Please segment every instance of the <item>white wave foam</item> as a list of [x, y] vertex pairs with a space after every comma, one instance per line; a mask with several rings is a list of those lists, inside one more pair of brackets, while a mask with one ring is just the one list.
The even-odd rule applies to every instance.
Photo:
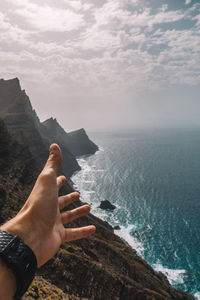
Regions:
[[[113, 218], [105, 211], [99, 210], [99, 204], [92, 202], [93, 198], [91, 194], [95, 194], [96, 192], [92, 190], [87, 190], [91, 187], [85, 185], [85, 183], [94, 183], [93, 179], [95, 172], [106, 172], [106, 169], [98, 169], [98, 167], [94, 165], [89, 165], [87, 158], [82, 157], [78, 159], [79, 166], [81, 166], [82, 170], [76, 173], [72, 178], [77, 188], [81, 193], [81, 200], [90, 204], [92, 209], [91, 212], [95, 215], [104, 220], [109, 222], [113, 226], [119, 224], [121, 230], [115, 230], [114, 232], [123, 239], [134, 249], [135, 249], [140, 256], [144, 257], [144, 247], [142, 243], [135, 237], [131, 233], [136, 230], [141, 226], [139, 225], [133, 225], [123, 226], [118, 222], [117, 217], [113, 214]], [[169, 282], [173, 285], [184, 284], [184, 279], [186, 272], [186, 270], [171, 269], [164, 267], [159, 263], [151, 265], [155, 270], [161, 272], [168, 278]], [[200, 300], [200, 292], [196, 292], [194, 295], [195, 299]], [[97, 156], [100, 152], [105, 150], [100, 148], [100, 151], [96, 152]], [[184, 220], [186, 226], [189, 226], [188, 221]], [[148, 224], [148, 230], [151, 230], [151, 228]], [[177, 257], [176, 251], [173, 256]], [[117, 204], [117, 209], [121, 209], [120, 208]], [[98, 195], [96, 197], [98, 200]]]
[[[90, 191], [84, 190], [83, 193], [88, 194], [94, 194], [96, 192], [94, 191], [88, 190]], [[84, 197], [83, 196], [83, 198], [84, 198]]]
[[128, 243], [132, 248], [136, 250], [138, 254], [142, 256], [144, 251], [144, 248], [142, 243], [137, 240], [137, 239], [130, 235], [131, 232], [136, 229], [136, 226], [134, 225], [128, 225], [128, 227], [122, 226], [120, 224], [121, 229], [119, 230], [115, 230], [114, 232]]
[[84, 180], [84, 183], [94, 183], [94, 181], [92, 180]]
[[87, 161], [87, 160], [83, 158], [81, 158], [77, 159], [77, 160], [81, 168], [81, 170], [74, 174], [73, 179], [76, 179], [76, 177], [84, 176], [86, 173], [97, 172], [103, 172], [107, 170], [103, 169], [96, 169], [96, 166], [94, 165], [90, 166]]
[[[81, 196], [82, 200], [91, 204], [92, 208], [91, 212], [95, 215], [104, 220], [107, 221], [108, 215], [109, 214], [105, 211], [99, 211], [97, 204], [91, 203], [91, 197], [90, 199], [91, 194], [95, 193], [95, 191], [89, 191], [85, 189], [85, 183], [92, 183], [94, 182], [89, 179], [88, 179], [87, 175], [92, 173], [93, 172], [104, 172], [107, 170], [101, 169], [95, 169], [95, 165], [91, 166], [90, 167], [86, 158], [82, 157], [78, 159], [78, 162], [82, 169], [72, 177], [73, 182], [74, 180], [75, 185], [79, 190], [81, 192]], [[126, 227], [119, 224], [121, 229], [120, 230], [116, 230], [115, 233], [116, 234], [126, 241], [132, 248], [136, 250], [139, 255], [142, 255], [144, 250], [142, 243], [140, 242], [135, 238], [131, 235], [131, 232], [136, 229], [137, 226], [133, 225], [129, 225]], [[118, 222], [115, 218], [111, 221], [112, 225], [118, 223]], [[119, 209], [121, 207], [118, 205], [115, 206]], [[104, 149], [100, 149], [100, 151], [104, 151]]]
[[194, 295], [194, 297], [197, 299], [195, 300], [200, 300], [200, 292], [196, 292]]
[[89, 189], [89, 191], [85, 190], [79, 190], [81, 194], [81, 196], [80, 200], [84, 202], [86, 202], [90, 204], [91, 204], [91, 194], [92, 194], [96, 193], [94, 191], [90, 191]]
[[81, 171], [78, 171], [80, 172], [76, 174], [82, 173], [89, 172], [93, 169], [88, 165], [86, 160], [80, 159], [82, 160], [78, 160], [78, 162], [81, 167]]
[[157, 264], [153, 264], [152, 266], [156, 271], [161, 272], [167, 277], [171, 285], [172, 284], [183, 284], [184, 282], [184, 275], [186, 272], [186, 270], [182, 269], [183, 270], [177, 269], [171, 269], [164, 267], [160, 264], [159, 263]]

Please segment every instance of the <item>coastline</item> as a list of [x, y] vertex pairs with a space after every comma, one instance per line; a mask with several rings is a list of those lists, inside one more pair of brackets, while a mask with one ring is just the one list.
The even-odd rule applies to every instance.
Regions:
[[[155, 272], [143, 259], [138, 256], [135, 251], [110, 230], [97, 218], [91, 215], [88, 215], [73, 222], [70, 226], [75, 227], [82, 227], [93, 223], [97, 229], [94, 235], [86, 239], [65, 243], [61, 247], [57, 254], [47, 263], [37, 271], [37, 277], [25, 296], [24, 299], [35, 299], [41, 294], [50, 296], [57, 286], [65, 295], [60, 299], [74, 299], [78, 300], [83, 299], [108, 300], [112, 299], [129, 300], [136, 298], [140, 300], [148, 299], [153, 297], [160, 300], [169, 299], [185, 299], [190, 300], [194, 299], [192, 296], [172, 288], [165, 277], [160, 273]], [[34, 159], [30, 153], [28, 148], [24, 149], [22, 145], [18, 144], [9, 137], [8, 132], [2, 130], [1, 143], [4, 147], [1, 152], [0, 161], [0, 168], [5, 171], [0, 176], [0, 182], [3, 182], [0, 188], [4, 191], [5, 197], [1, 211], [2, 223], [9, 217], [16, 214], [27, 198], [38, 175], [43, 165], [38, 159]], [[66, 184], [62, 190], [63, 195], [69, 192]], [[77, 204], [73, 203], [72, 208], [77, 207]], [[40, 279], [42, 275], [44, 282]], [[12, 179], [15, 173], [15, 180]], [[34, 167], [30, 169], [30, 164]]]
[[[121, 230], [114, 230], [114, 234], [118, 236], [129, 245], [132, 249], [136, 251], [139, 256], [143, 259], [147, 261], [155, 271], [161, 273], [166, 276], [168, 280], [172, 286], [177, 287], [184, 282], [184, 277], [187, 271], [183, 269], [173, 269], [169, 268], [158, 262], [150, 262], [145, 258], [144, 253], [144, 246], [142, 242], [135, 236], [131, 232], [137, 232], [137, 224], [130, 224], [126, 227], [119, 223], [119, 221], [113, 217], [113, 212], [110, 212], [99, 209], [98, 208], [97, 204], [93, 204], [90, 199], [91, 194], [95, 194], [95, 190], [88, 190], [84, 188], [84, 184], [91, 183], [91, 180], [83, 180], [80, 186], [80, 177], [84, 178], [91, 172], [103, 172], [107, 170], [95, 170], [91, 168], [87, 161], [88, 157], [83, 156], [78, 158], [78, 161], [81, 167], [81, 170], [77, 172], [72, 176], [73, 182], [75, 182], [75, 186], [80, 192], [82, 201], [90, 204], [92, 208], [90, 212], [107, 223], [112, 227], [119, 225]], [[196, 299], [200, 299], [200, 294], [197, 290], [193, 295]], [[98, 152], [94, 155], [99, 155], [100, 151], [104, 151], [101, 147]], [[78, 177], [78, 184], [76, 182]], [[119, 208], [117, 205], [117, 209]]]

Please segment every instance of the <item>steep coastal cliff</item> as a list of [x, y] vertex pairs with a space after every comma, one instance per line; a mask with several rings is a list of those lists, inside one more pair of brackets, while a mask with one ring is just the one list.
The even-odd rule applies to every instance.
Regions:
[[[193, 297], [181, 291], [178, 291], [171, 287], [165, 276], [160, 273], [155, 272], [144, 260], [137, 256], [136, 252], [125, 242], [115, 235], [103, 221], [90, 214], [90, 215], [75, 221], [69, 226], [83, 226], [87, 224], [95, 224], [97, 230], [95, 234], [89, 238], [78, 241], [63, 244], [56, 256], [39, 270], [34, 281], [23, 299], [84, 299], [103, 300], [118, 299], [123, 300], [142, 299], [186, 299], [193, 299]], [[27, 109], [25, 112], [25, 122], [31, 119], [30, 124], [23, 124], [19, 122], [18, 114], [13, 109], [12, 102], [9, 97], [13, 96], [13, 92], [9, 91], [7, 95], [5, 89], [1, 93], [0, 100], [0, 104], [2, 104], [1, 115], [4, 120], [0, 120], [0, 219], [1, 223], [16, 214], [16, 213], [26, 200], [43, 165], [48, 156], [46, 148], [40, 160], [33, 150], [29, 135], [26, 135], [25, 130], [33, 130], [35, 142], [38, 144], [36, 137], [36, 131], [44, 146], [47, 147], [48, 142], [41, 135], [36, 115], [28, 103], [22, 96], [21, 92], [17, 87], [18, 92], [16, 101], [26, 101]], [[70, 185], [66, 184], [62, 190], [62, 194], [67, 193], [71, 191]], [[69, 153], [62, 149], [64, 156]], [[80, 202], [77, 204], [73, 204], [72, 207], [82, 204]], [[11, 120], [9, 114], [14, 114]], [[20, 116], [23, 110], [19, 109]]]
[[70, 149], [70, 150], [75, 156], [79, 156], [93, 154], [98, 150], [98, 146], [90, 140], [85, 131], [83, 128], [72, 132], [66, 133], [64, 129], [59, 124], [56, 119], [51, 118], [41, 123], [45, 126], [46, 130], [47, 131], [43, 131], [44, 135], [48, 135], [50, 139], [55, 141], [59, 144], [64, 145]]
[[59, 124], [56, 119], [51, 118], [43, 123], [41, 123], [35, 111], [32, 107], [30, 100], [25, 91], [21, 89], [19, 80], [16, 78], [9, 80], [0, 79], [0, 118], [4, 121], [7, 126], [9, 131], [20, 144], [27, 144], [32, 155], [43, 161], [48, 152], [49, 145], [54, 142], [57, 142], [62, 148], [65, 155], [63, 159], [63, 169], [67, 177], [70, 178], [75, 171], [80, 170], [80, 167], [77, 162], [75, 156], [79, 155], [92, 154], [96, 152], [99, 148], [91, 141], [90, 141], [85, 131], [82, 129], [72, 133], [67, 134]]
[[[87, 239], [63, 244], [60, 250], [55, 257], [39, 270], [36, 278], [26, 295], [23, 299], [47, 299], [47, 295], [52, 299], [85, 299], [105, 300], [116, 299], [186, 299], [193, 299], [193, 297], [182, 292], [172, 288], [165, 277], [161, 274], [154, 271], [144, 260], [137, 256], [136, 252], [110, 230], [107, 227], [102, 221], [92, 215], [80, 219], [69, 225], [76, 226], [83, 226], [87, 224], [95, 224], [97, 228], [96, 234]], [[10, 217], [15, 215], [28, 196], [36, 178], [42, 167], [38, 160], [34, 159], [28, 148], [21, 145], [9, 135], [4, 123], [0, 121], [0, 208], [1, 224]], [[66, 193], [69, 191], [66, 185], [61, 193]]]

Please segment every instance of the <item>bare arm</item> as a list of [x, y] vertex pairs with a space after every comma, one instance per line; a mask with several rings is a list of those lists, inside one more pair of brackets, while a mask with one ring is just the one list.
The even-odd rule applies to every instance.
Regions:
[[[77, 192], [64, 196], [58, 197], [58, 191], [67, 179], [63, 176], [57, 177], [58, 170], [61, 164], [62, 158], [61, 151], [58, 145], [54, 144], [50, 148], [50, 154], [46, 164], [43, 170], [39, 176], [31, 193], [25, 204], [16, 216], [1, 227], [0, 229], [7, 231], [14, 235], [18, 235], [33, 251], [36, 255], [38, 268], [46, 262], [57, 252], [61, 244], [61, 243], [79, 239], [89, 236], [95, 231], [95, 226], [92, 225], [80, 228], [65, 228], [64, 225], [76, 219], [89, 213], [90, 209], [89, 205], [85, 205], [81, 207], [65, 212], [61, 213], [60, 210], [79, 199], [79, 195]], [[1, 260], [0, 267], [0, 299], [12, 299], [16, 289], [16, 282], [11, 270], [7, 268], [5, 264]], [[6, 298], [4, 292], [9, 290], [9, 294], [6, 292]], [[10, 287], [5, 288], [7, 284]]]
[[0, 258], [0, 300], [7, 300], [12, 299], [14, 294], [15, 294], [16, 288], [16, 280], [14, 275], [11, 269], [9, 269], [5, 263]]

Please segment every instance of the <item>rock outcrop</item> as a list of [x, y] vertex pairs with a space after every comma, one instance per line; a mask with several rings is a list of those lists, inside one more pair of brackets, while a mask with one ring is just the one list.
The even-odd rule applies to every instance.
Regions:
[[70, 147], [73, 153], [77, 156], [92, 154], [93, 154], [98, 150], [98, 146], [90, 140], [86, 133], [84, 129], [83, 128], [72, 132], [70, 132], [68, 133], [70, 140]]
[[[144, 260], [137, 256], [136, 252], [128, 245], [112, 232], [107, 225], [96, 217], [89, 215], [73, 222], [70, 226], [84, 226], [90, 224], [95, 224], [97, 230], [95, 234], [89, 238], [78, 241], [63, 244], [56, 256], [40, 269], [33, 283], [23, 299], [57, 299], [82, 299], [108, 300], [112, 299], [129, 300], [137, 299], [141, 300], [150, 299], [178, 299], [191, 300], [194, 298], [181, 291], [178, 291], [172, 288], [165, 277], [153, 270]], [[21, 145], [10, 136], [4, 123], [0, 120], [0, 211], [1, 223], [5, 222], [5, 220], [15, 215], [24, 203], [28, 196], [31, 190], [35, 180], [43, 165], [38, 160], [34, 158], [28, 147]], [[69, 193], [68, 186], [64, 186], [62, 193]], [[77, 206], [73, 203], [72, 207]]]
[[[33, 156], [34, 157], [44, 162], [44, 159], [47, 155], [49, 146], [52, 142], [56, 142], [54, 138], [49, 138], [49, 132], [45, 134], [46, 127], [42, 125], [36, 113], [33, 109], [30, 101], [28, 96], [26, 95], [25, 91], [21, 90], [19, 80], [17, 78], [9, 80], [0, 80], [0, 117], [5, 123], [10, 133], [20, 144], [24, 145], [26, 144], [30, 151]], [[77, 162], [75, 157], [70, 150], [66, 145], [60, 144], [60, 145], [65, 153], [65, 156], [63, 162], [63, 168], [64, 172], [69, 179], [75, 171], [80, 170], [80, 167]], [[43, 135], [40, 135], [42, 131]]]
[[[66, 299], [111, 300], [109, 299], [131, 300], [135, 299], [140, 300], [151, 299], [162, 300], [166, 299], [187, 300], [192, 300], [193, 297], [181, 291], [175, 290], [169, 283], [165, 277], [155, 271], [141, 258], [137, 254], [131, 247], [112, 232], [108, 225], [96, 217], [91, 214], [77, 220], [70, 224], [70, 227], [83, 226], [90, 224], [94, 224], [97, 229], [94, 235], [86, 239], [63, 244], [54, 258], [38, 270], [35, 280], [26, 294], [22, 299]], [[41, 169], [47, 158], [48, 153], [44, 152], [43, 156], [38, 159], [31, 147], [29, 136], [25, 139], [19, 139], [17, 125], [21, 126], [16, 115], [17, 123], [13, 117], [14, 126], [12, 127], [11, 118], [9, 122], [0, 120], [0, 223], [5, 222], [8, 218], [13, 217], [25, 202]], [[1, 96], [0, 101], [8, 114], [14, 113], [13, 108], [11, 110]], [[64, 185], [61, 191], [62, 194], [69, 193], [71, 189], [70, 185]], [[18, 90], [17, 100], [22, 98], [22, 93]], [[81, 204], [80, 201], [76, 204], [72, 204], [71, 208]], [[14, 90], [18, 89], [17, 85], [12, 83]]]
[[43, 156], [45, 151], [49, 150], [45, 145], [38, 131], [39, 121], [38, 117], [33, 109], [29, 99], [24, 90], [21, 90], [19, 79], [15, 78], [10, 80], [0, 80], [0, 118], [4, 120], [10, 133], [15, 136], [19, 143], [24, 144], [26, 143], [30, 149], [31, 153], [35, 156]]
[[118, 225], [117, 225], [112, 228], [115, 230], [120, 230], [122, 228]]
[[105, 201], [101, 201], [101, 203], [99, 207], [100, 208], [104, 210], [113, 210], [117, 207], [111, 203], [107, 200], [103, 200]]
[[33, 109], [29, 98], [24, 90], [22, 90], [18, 78], [15, 78], [10, 80], [0, 80], [0, 117], [5, 123], [11, 135], [13, 135], [20, 144], [26, 144], [34, 157], [36, 157], [42, 161], [48, 152], [49, 145], [54, 142], [58, 143], [62, 148], [65, 155], [63, 161], [63, 169], [66, 176], [70, 178], [74, 172], [81, 169], [76, 160], [76, 156], [96, 153], [95, 152], [99, 149], [88, 137], [84, 129], [78, 130], [74, 132], [67, 134], [57, 121], [56, 119], [51, 118], [42, 123], [40, 121], [36, 113]]
[[69, 148], [72, 153], [76, 156], [81, 156], [86, 155], [93, 154], [98, 150], [98, 146], [91, 141], [83, 128], [72, 132], [66, 133], [64, 129], [59, 124], [56, 119], [50, 118], [42, 123], [45, 127], [48, 130], [43, 130], [43, 133], [41, 130], [41, 134], [48, 136], [49, 136], [49, 138], [54, 140], [59, 144], [65, 145], [65, 146]]

